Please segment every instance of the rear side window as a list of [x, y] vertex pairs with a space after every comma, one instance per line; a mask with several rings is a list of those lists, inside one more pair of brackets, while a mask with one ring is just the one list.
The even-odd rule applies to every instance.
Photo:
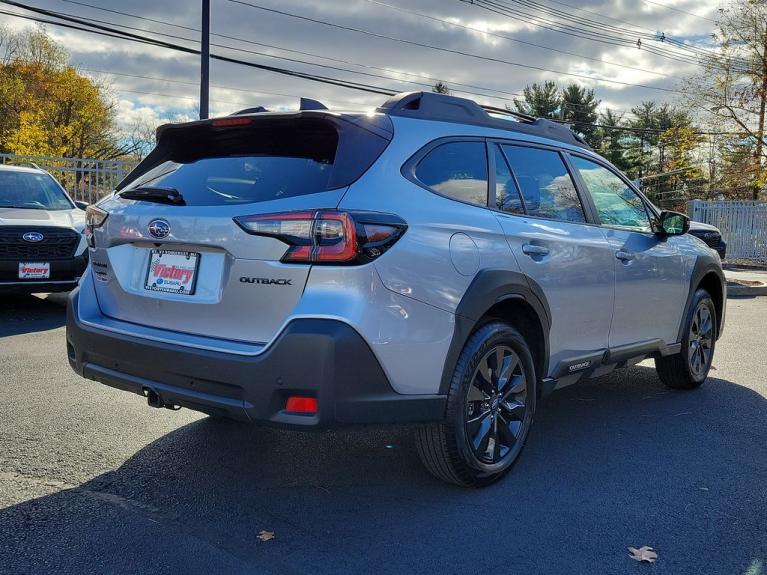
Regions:
[[519, 184], [528, 215], [580, 223], [585, 221], [584, 211], [573, 181], [559, 153], [551, 150], [513, 145], [504, 145], [503, 148]]
[[314, 118], [256, 118], [249, 124], [218, 128], [209, 124], [171, 127], [164, 133], [159, 145], [136, 170], [140, 175], [132, 175], [128, 184], [121, 187], [121, 191], [147, 186], [176, 189], [181, 193], [187, 205], [220, 205], [269, 201], [321, 192], [348, 186], [366, 171], [388, 144], [388, 139], [355, 123]]
[[420, 182], [433, 191], [456, 200], [481, 206], [487, 206], [488, 198], [488, 172], [485, 142], [471, 141], [469, 142], [450, 142], [439, 145], [430, 151], [418, 164], [415, 170], [415, 176]]

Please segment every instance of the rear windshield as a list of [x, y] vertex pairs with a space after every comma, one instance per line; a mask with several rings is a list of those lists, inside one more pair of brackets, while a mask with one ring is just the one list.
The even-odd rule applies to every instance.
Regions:
[[312, 118], [272, 118], [254, 120], [253, 125], [218, 128], [202, 125], [169, 129], [158, 147], [137, 170], [144, 172], [119, 190], [124, 191], [141, 187], [171, 188], [181, 193], [187, 205], [219, 205], [268, 201], [320, 192], [347, 186], [355, 180], [372, 164], [388, 143], [388, 139], [352, 123], [336, 119]]

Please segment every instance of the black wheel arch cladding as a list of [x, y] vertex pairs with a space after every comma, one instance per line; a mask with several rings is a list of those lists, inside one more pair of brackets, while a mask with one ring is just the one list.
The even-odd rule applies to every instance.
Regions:
[[[678, 333], [677, 341], [682, 341], [685, 334], [687, 320], [697, 290], [701, 288], [706, 289], [713, 300], [716, 313], [716, 340], [720, 336], [723, 330], [726, 301], [725, 280], [721, 265], [713, 255], [698, 255], [691, 274], [688, 294]], [[711, 286], [706, 286], [714, 276], [719, 280], [714, 289], [718, 293], [711, 293]]]
[[542, 336], [542, 361], [535, 366], [542, 370], [537, 375], [538, 379], [544, 378], [548, 369], [549, 345], [549, 334], [552, 322], [550, 307], [541, 287], [533, 280], [524, 274], [517, 272], [499, 269], [484, 269], [477, 274], [467, 289], [456, 310], [454, 333], [448, 350], [442, 375], [439, 394], [444, 394], [448, 391], [453, 373], [462, 349], [478, 324], [488, 311], [499, 303], [515, 300], [527, 305], [532, 311], [540, 325]]

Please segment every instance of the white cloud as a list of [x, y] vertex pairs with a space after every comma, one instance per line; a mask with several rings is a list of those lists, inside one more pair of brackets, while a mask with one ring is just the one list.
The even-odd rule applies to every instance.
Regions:
[[[512, 96], [489, 92], [483, 97], [462, 93], [482, 91], [456, 86], [457, 82], [518, 94], [525, 85], [550, 79], [564, 84], [573, 81], [595, 88], [598, 97], [618, 109], [628, 109], [644, 100], [674, 101], [673, 93], [606, 82], [598, 78], [651, 86], [674, 87], [678, 79], [694, 70], [693, 66], [636, 49], [631, 39], [640, 32], [664, 32], [679, 39], [706, 39], [715, 26], [707, 19], [717, 17], [720, 0], [656, 0], [666, 5], [698, 15], [687, 14], [641, 0], [562, 0], [582, 10], [548, 0], [538, 0], [548, 7], [623, 30], [629, 46], [615, 46], [542, 29], [533, 18], [509, 18], [466, 3], [437, 0], [384, 0], [392, 4], [481, 30], [477, 32], [423, 18], [364, 0], [298, 0], [288, 3], [277, 0], [260, 0], [265, 6], [391, 36], [573, 74], [594, 75], [593, 80], [513, 66], [400, 43], [298, 20], [221, 0], [213, 3], [212, 31], [309, 53], [302, 55], [214, 36], [213, 42], [259, 52], [266, 52], [341, 69], [322, 68], [214, 47], [212, 51], [236, 58], [405, 91], [427, 89], [432, 81], [404, 73], [423, 74], [446, 81], [456, 93], [497, 105], [509, 104]], [[198, 95], [199, 59], [193, 55], [49, 26], [49, 31], [71, 51], [73, 62], [82, 68], [106, 72], [98, 76], [109, 80], [119, 103], [119, 122], [125, 126], [138, 117], [160, 119], [180, 113], [193, 116]], [[263, 105], [271, 109], [296, 108], [298, 96], [312, 97], [337, 108], [369, 110], [382, 102], [385, 97], [217, 61], [211, 61], [212, 114], [226, 114], [243, 107]], [[134, 0], [128, 3], [118, 0], [101, 0], [99, 6], [189, 27], [199, 26], [198, 4], [184, 0]], [[59, 0], [38, 0], [41, 7], [196, 39], [196, 32], [71, 5], [64, 6]], [[500, 38], [489, 33], [501, 34], [547, 47], [667, 75], [660, 75], [530, 46]], [[0, 21], [18, 27], [20, 20], [0, 15]], [[343, 62], [324, 61], [317, 56], [335, 58]], [[368, 66], [397, 70], [388, 73]], [[530, 9], [508, 2], [520, 10]], [[379, 78], [350, 71], [383, 76]], [[655, 43], [664, 50], [668, 45]]]

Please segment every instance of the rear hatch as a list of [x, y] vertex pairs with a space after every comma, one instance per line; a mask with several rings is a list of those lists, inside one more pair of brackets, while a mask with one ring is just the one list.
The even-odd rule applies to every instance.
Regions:
[[158, 131], [158, 146], [120, 185], [115, 195], [97, 205], [108, 214], [103, 222], [91, 227], [92, 269], [97, 299], [103, 314], [112, 318], [149, 327], [207, 337], [265, 344], [275, 337], [299, 301], [311, 267], [309, 263], [282, 263], [291, 245], [269, 234], [253, 235], [234, 219], [267, 214], [315, 213], [317, 209], [335, 208], [350, 184], [373, 164], [392, 138], [391, 124], [386, 116], [335, 115], [325, 112], [302, 112], [290, 114], [261, 114], [166, 126]]

